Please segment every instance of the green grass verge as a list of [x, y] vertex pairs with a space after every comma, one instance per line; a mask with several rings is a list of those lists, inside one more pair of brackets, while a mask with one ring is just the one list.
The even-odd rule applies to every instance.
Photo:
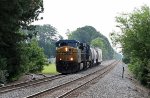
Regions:
[[58, 74], [58, 72], [56, 70], [56, 65], [54, 64], [49, 64], [48, 66], [44, 66], [44, 68], [42, 72], [42, 73], [47, 74]]

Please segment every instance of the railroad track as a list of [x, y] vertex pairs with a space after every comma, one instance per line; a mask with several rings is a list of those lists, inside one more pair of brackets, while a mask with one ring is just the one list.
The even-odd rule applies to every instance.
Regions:
[[31, 81], [23, 82], [10, 85], [4, 86], [5, 87], [0, 87], [0, 94], [9, 92], [15, 90], [28, 87], [31, 86], [39, 84], [46, 82], [52, 81], [60, 78], [65, 77], [65, 75], [60, 74], [52, 76], [39, 79]]
[[66, 98], [66, 97], [70, 98], [69, 95], [70, 97], [73, 93], [74, 92], [83, 87], [86, 85], [88, 85], [97, 79], [99, 79], [106, 75], [108, 73], [115, 67], [115, 65], [119, 63], [119, 61], [116, 61], [107, 66], [102, 68], [102, 69], [96, 71], [85, 76], [79, 77], [81, 78], [75, 79], [73, 80], [62, 84], [58, 86], [52, 87], [54, 88], [47, 89], [43, 91], [36, 93], [32, 95], [30, 95], [24, 98], [40, 98], [44, 96], [48, 98]]

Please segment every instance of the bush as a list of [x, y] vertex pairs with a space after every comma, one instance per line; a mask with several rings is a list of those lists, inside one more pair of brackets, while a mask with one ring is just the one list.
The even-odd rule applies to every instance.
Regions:
[[1, 64], [0, 69], [0, 83], [6, 83], [8, 74], [6, 68], [7, 64], [6, 63], [6, 58], [2, 58], [0, 55], [0, 66]]
[[130, 71], [134, 74], [135, 78], [139, 80], [141, 84], [142, 84], [150, 88], [150, 84], [148, 83], [150, 80], [150, 72], [149, 74], [150, 70], [149, 72], [150, 69], [148, 68], [149, 64], [146, 59], [142, 61], [138, 59], [132, 58], [130, 64], [128, 66]]

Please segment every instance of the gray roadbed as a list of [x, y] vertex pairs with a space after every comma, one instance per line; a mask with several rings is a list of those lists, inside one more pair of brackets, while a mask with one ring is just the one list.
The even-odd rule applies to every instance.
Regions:
[[[104, 77], [103, 78], [99, 80], [99, 82], [95, 84], [85, 91], [78, 96], [78, 98], [150, 98], [150, 90], [145, 88], [138, 83], [138, 82], [134, 80], [131, 74], [128, 70], [127, 65], [126, 65], [123, 63], [119, 63], [113, 70]], [[123, 67], [125, 68], [124, 75], [123, 79], [122, 76]]]

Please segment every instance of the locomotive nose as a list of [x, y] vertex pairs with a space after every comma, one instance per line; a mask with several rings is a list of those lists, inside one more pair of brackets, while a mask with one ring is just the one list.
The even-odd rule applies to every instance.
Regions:
[[77, 61], [77, 49], [73, 47], [67, 46], [63, 46], [65, 47], [62, 47], [57, 50], [57, 55], [56, 53], [57, 57], [56, 55], [58, 61], [69, 61], [74, 62], [72, 61]]

